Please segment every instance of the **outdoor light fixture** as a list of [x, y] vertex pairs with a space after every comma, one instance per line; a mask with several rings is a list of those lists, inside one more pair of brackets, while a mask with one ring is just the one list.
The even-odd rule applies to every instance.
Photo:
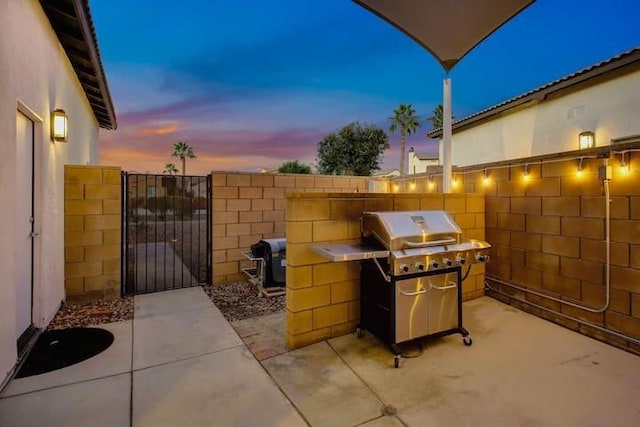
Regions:
[[415, 181], [412, 181], [409, 186], [410, 191], [415, 191], [416, 189], [416, 185]]
[[454, 176], [452, 180], [452, 186], [453, 188], [457, 187], [458, 183], [457, 177]]
[[579, 149], [586, 149], [595, 147], [595, 137], [594, 132], [590, 131], [584, 131], [586, 132], [581, 132], [578, 137], [579, 141]]
[[529, 165], [527, 164], [525, 164], [524, 167], [523, 177], [526, 182], [529, 178], [529, 169], [528, 171]]
[[428, 185], [430, 189], [433, 189], [435, 185], [433, 178], [433, 177], [431, 174], [428, 179]]
[[489, 181], [489, 178], [487, 169], [485, 167], [483, 177], [483, 183], [485, 186], [488, 185]]
[[396, 184], [394, 184], [392, 188], [394, 193], [397, 193], [399, 190], [399, 186]]
[[52, 112], [51, 119], [51, 140], [56, 141], [67, 142], [68, 138], [68, 117], [63, 109], [57, 109]]

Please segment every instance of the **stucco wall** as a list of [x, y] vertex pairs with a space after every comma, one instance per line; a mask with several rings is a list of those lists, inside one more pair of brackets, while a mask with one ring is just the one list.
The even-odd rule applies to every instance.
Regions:
[[[17, 170], [26, 166], [16, 164], [16, 115], [19, 108], [35, 122], [35, 160], [36, 164], [35, 207], [35, 224], [40, 236], [36, 239], [34, 301], [33, 319], [36, 326], [43, 326], [50, 320], [64, 296], [64, 163], [86, 164], [96, 162], [98, 125], [70, 63], [38, 1], [34, 0], [9, 0], [0, 2], [0, 158], [4, 159], [0, 174], [0, 295], [0, 382], [16, 362], [15, 311], [15, 244], [18, 235], [15, 229], [16, 212], [12, 200], [25, 196], [25, 191], [14, 186]], [[69, 117], [69, 139], [67, 143], [51, 142], [49, 135], [50, 112], [57, 108], [65, 109]]]
[[640, 110], [640, 70], [560, 97], [550, 99], [491, 120], [487, 122], [462, 131], [455, 131], [452, 140], [452, 164], [463, 166], [569, 151], [578, 150], [578, 133], [589, 130], [595, 132], [597, 146], [610, 145], [612, 139], [640, 134], [640, 122], [638, 114]]

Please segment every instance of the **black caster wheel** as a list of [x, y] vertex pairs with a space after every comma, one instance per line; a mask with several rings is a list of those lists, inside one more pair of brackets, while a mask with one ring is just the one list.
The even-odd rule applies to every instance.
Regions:
[[394, 359], [394, 368], [399, 368], [400, 364], [400, 358], [399, 356], [395, 356]]
[[364, 330], [360, 328], [357, 328], [356, 333], [357, 338], [359, 339], [363, 338], [364, 334]]
[[472, 338], [467, 336], [468, 337], [463, 337], [463, 342], [465, 346], [471, 346], [473, 343]]

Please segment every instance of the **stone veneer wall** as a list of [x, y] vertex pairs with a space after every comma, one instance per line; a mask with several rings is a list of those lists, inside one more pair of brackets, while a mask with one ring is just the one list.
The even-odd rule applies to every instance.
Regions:
[[213, 249], [212, 256], [213, 284], [219, 284], [246, 279], [240, 268], [250, 265], [240, 252], [249, 250], [250, 246], [264, 238], [276, 238], [285, 237], [285, 207], [287, 194], [294, 192], [334, 192], [363, 193], [367, 191], [369, 177], [279, 174], [242, 173], [235, 172], [212, 172], [212, 201], [213, 205], [212, 232]]
[[[324, 194], [295, 193], [288, 196], [286, 206], [287, 268], [287, 346], [292, 349], [354, 331], [359, 317], [359, 266], [357, 262], [329, 262], [311, 250], [310, 246], [316, 243], [357, 242], [360, 238], [360, 216], [365, 210], [392, 211], [444, 209], [450, 213], [462, 229], [464, 238], [485, 239], [485, 199], [483, 194], [343, 194], [336, 193]], [[485, 265], [474, 265], [469, 276], [463, 283], [463, 298], [470, 299], [483, 295]]]
[[121, 171], [119, 167], [66, 165], [65, 172], [65, 288], [67, 301], [82, 302], [104, 298], [110, 299], [120, 297], [121, 281]]

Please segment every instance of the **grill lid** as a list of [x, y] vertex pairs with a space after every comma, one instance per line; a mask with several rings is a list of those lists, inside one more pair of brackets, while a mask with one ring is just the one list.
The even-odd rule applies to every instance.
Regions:
[[394, 250], [442, 245], [458, 244], [461, 240], [462, 231], [446, 211], [436, 210], [432, 211], [408, 211], [386, 212], [363, 212], [361, 229], [364, 240], [374, 238], [387, 249]]

